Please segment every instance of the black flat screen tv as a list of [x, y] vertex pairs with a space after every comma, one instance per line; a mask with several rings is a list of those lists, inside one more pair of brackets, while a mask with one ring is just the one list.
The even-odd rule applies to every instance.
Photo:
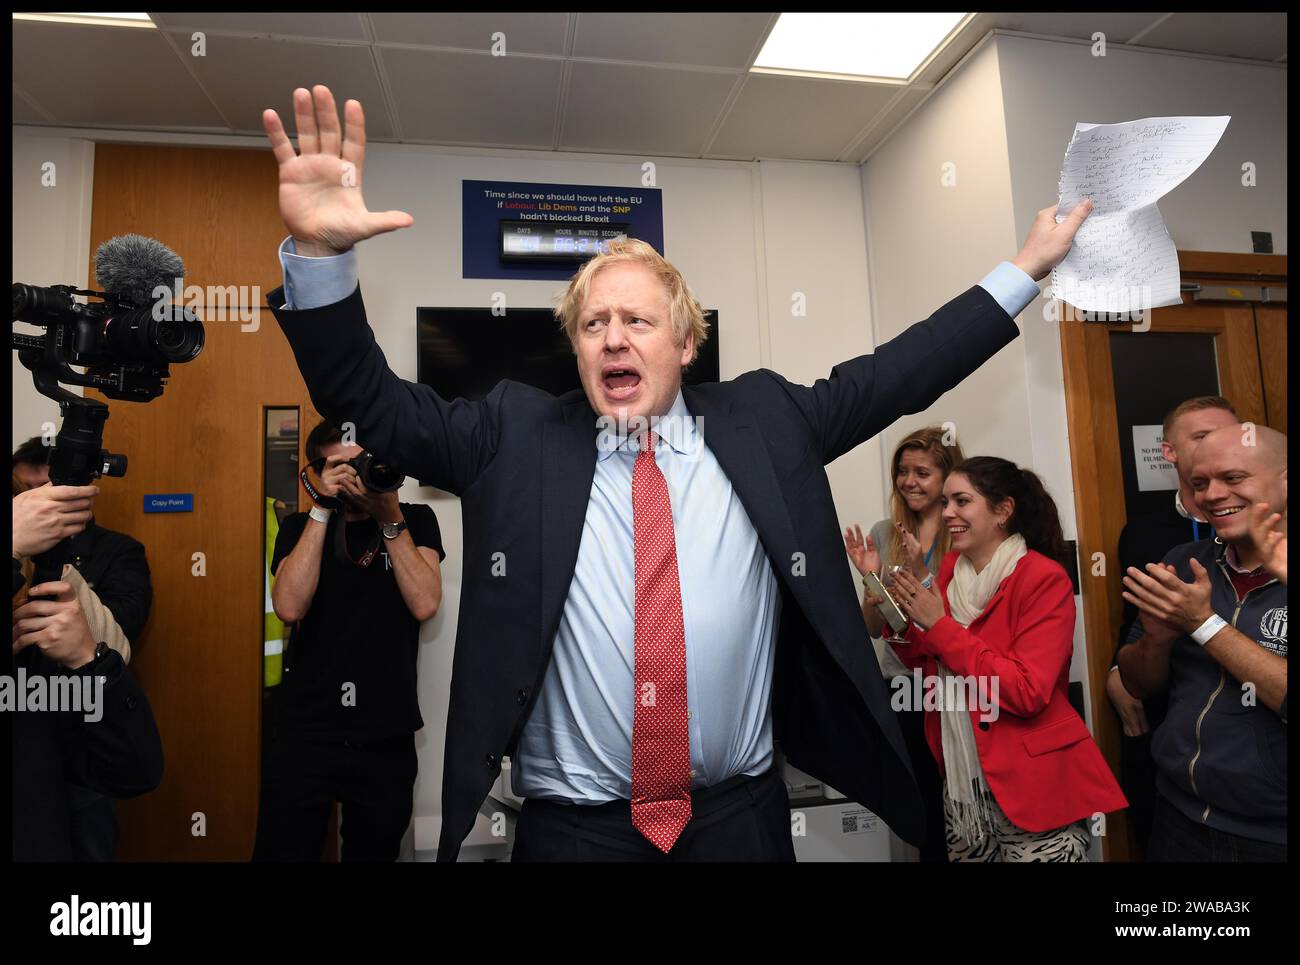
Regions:
[[[473, 401], [483, 399], [503, 378], [525, 383], [557, 396], [581, 386], [573, 350], [550, 309], [529, 308], [511, 309], [503, 315], [493, 315], [490, 308], [424, 308], [417, 308], [417, 381], [429, 386], [445, 399], [462, 398]], [[719, 381], [718, 313], [708, 310], [709, 335], [693, 364], [684, 373], [683, 381], [688, 384]]]

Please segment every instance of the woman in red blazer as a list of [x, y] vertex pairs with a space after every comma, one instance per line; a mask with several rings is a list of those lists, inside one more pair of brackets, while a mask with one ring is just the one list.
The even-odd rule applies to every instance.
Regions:
[[927, 585], [905, 570], [895, 574], [897, 603], [913, 622], [897, 652], [906, 664], [923, 672], [927, 740], [944, 776], [945, 820], [950, 861], [1084, 861], [1096, 816], [1126, 807], [1127, 802], [1084, 723], [1068, 701], [1067, 690], [1075, 621], [1072, 585], [1061, 563], [1065, 550], [1056, 507], [1035, 474], [1001, 458], [979, 457], [965, 460], [945, 481], [943, 518], [953, 547], [943, 560], [935, 585]]

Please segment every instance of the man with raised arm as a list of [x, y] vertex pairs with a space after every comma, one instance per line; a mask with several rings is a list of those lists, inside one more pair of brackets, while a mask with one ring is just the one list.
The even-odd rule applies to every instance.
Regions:
[[1035, 283], [1065, 256], [1088, 204], [1056, 223], [1054, 208], [1041, 211], [1019, 256], [873, 353], [842, 363], [810, 387], [764, 369], [715, 385], [683, 386], [681, 376], [706, 334], [701, 310], [678, 271], [642, 241], [619, 242], [577, 271], [557, 312], [575, 350], [582, 388], [558, 397], [505, 380], [480, 401], [453, 400], [392, 374], [365, 318], [353, 247], [371, 236], [413, 224], [404, 211], [368, 212], [362, 197], [365, 133], [361, 104], [349, 100], [342, 129], [331, 92], [321, 86], [293, 92], [299, 148], [296, 152], [274, 110], [262, 115], [280, 170], [280, 207], [289, 235], [280, 249], [286, 285], [268, 296], [319, 412], [336, 423], [355, 423], [357, 442], [409, 473], [462, 497], [464, 569], [445, 747], [440, 859], [453, 861], [507, 755], [515, 791], [525, 802], [516, 831], [514, 860], [793, 860], [788, 800], [773, 751], [872, 810], [906, 840], [920, 840], [921, 804], [843, 556], [825, 465], [953, 387], [1019, 334], [1013, 319], [1039, 292]]

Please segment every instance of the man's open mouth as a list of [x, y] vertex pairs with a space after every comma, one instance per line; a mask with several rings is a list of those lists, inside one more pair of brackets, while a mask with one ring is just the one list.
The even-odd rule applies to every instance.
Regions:
[[639, 386], [641, 378], [638, 372], [630, 367], [611, 366], [605, 369], [602, 374], [602, 384], [606, 392], [611, 395], [617, 397], [631, 394]]

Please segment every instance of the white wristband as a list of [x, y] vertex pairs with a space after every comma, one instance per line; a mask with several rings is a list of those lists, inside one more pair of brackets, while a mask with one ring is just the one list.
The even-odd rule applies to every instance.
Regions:
[[309, 514], [312, 519], [322, 523], [328, 524], [333, 511], [317, 506], [313, 506]]
[[1191, 633], [1191, 638], [1203, 647], [1224, 627], [1229, 624], [1221, 616], [1214, 614], [1205, 621], [1201, 626]]

